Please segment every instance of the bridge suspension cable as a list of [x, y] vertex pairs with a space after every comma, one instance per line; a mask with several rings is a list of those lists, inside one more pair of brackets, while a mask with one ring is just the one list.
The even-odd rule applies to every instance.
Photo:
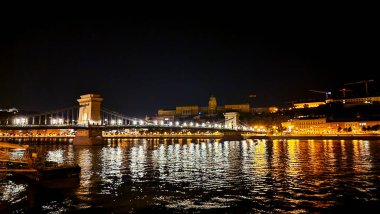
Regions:
[[101, 119], [103, 124], [112, 125], [136, 125], [137, 121], [141, 123], [142, 119], [135, 118], [129, 117], [118, 112], [110, 110], [106, 108], [102, 108], [101, 111]]

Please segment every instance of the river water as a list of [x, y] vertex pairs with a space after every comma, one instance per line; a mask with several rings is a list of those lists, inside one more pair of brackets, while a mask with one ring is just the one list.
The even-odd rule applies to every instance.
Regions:
[[177, 140], [172, 139], [164, 140], [153, 139], [149, 140], [136, 139], [108, 141], [104, 146], [74, 146], [70, 144], [59, 144], [33, 146], [38, 149], [40, 158], [63, 163], [77, 163], [82, 167], [79, 181], [64, 188], [56, 189], [35, 185], [8, 175], [0, 180], [0, 213], [183, 213], [318, 213], [347, 211], [372, 212], [377, 213], [380, 207], [380, 141], [338, 140], [252, 140], [237, 142], [222, 142], [215, 140], [193, 140], [189, 139]]

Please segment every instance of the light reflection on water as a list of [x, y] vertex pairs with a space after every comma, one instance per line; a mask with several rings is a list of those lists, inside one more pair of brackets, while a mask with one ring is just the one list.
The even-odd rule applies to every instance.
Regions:
[[49, 146], [39, 146], [38, 149], [45, 160], [73, 163], [78, 163], [82, 168], [79, 186], [69, 189], [46, 192], [45, 188], [37, 187], [21, 181], [14, 182], [11, 175], [0, 180], [0, 210], [22, 212], [27, 211], [50, 212], [96, 211], [121, 213], [126, 212], [190, 212], [208, 210], [227, 212], [320, 212], [328, 210], [339, 211], [343, 209], [373, 207], [379, 208], [380, 201], [380, 145], [378, 141], [291, 140], [249, 140], [238, 142], [220, 142], [212, 140], [170, 139], [161, 140], [157, 139], [141, 140], [129, 140], [109, 141], [103, 146], [75, 146], [71, 145]]

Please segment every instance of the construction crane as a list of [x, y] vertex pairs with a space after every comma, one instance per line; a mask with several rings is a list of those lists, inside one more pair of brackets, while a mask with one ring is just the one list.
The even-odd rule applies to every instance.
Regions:
[[345, 88], [341, 88], [343, 89], [340, 89], [341, 92], [342, 90], [343, 98], [345, 98], [346, 92], [349, 91], [353, 91]]
[[364, 83], [365, 85], [365, 91], [367, 96], [369, 95], [368, 90], [368, 85], [369, 83], [375, 81], [373, 80], [365, 80], [361, 81], [348, 83], [343, 84], [346, 85], [360, 84]]
[[328, 98], [328, 96], [332, 94], [331, 92], [327, 91], [312, 90], [308, 90], [311, 92], [322, 93], [326, 95], [326, 101]]

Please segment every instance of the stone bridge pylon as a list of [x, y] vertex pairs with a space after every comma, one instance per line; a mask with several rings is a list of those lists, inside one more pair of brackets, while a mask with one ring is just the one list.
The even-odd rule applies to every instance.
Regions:
[[76, 129], [76, 134], [72, 144], [76, 145], [94, 145], [102, 143], [102, 130], [98, 127], [92, 127], [89, 125], [101, 125], [101, 103], [103, 99], [100, 95], [94, 94], [87, 94], [85, 95], [81, 95], [78, 101], [80, 106], [79, 110], [78, 125], [83, 125], [83, 128]]
[[76, 100], [78, 101], [80, 106], [79, 111], [78, 125], [101, 125], [101, 103], [103, 100], [100, 95], [94, 94], [87, 94], [86, 95], [82, 95], [81, 94], [80, 99]]

